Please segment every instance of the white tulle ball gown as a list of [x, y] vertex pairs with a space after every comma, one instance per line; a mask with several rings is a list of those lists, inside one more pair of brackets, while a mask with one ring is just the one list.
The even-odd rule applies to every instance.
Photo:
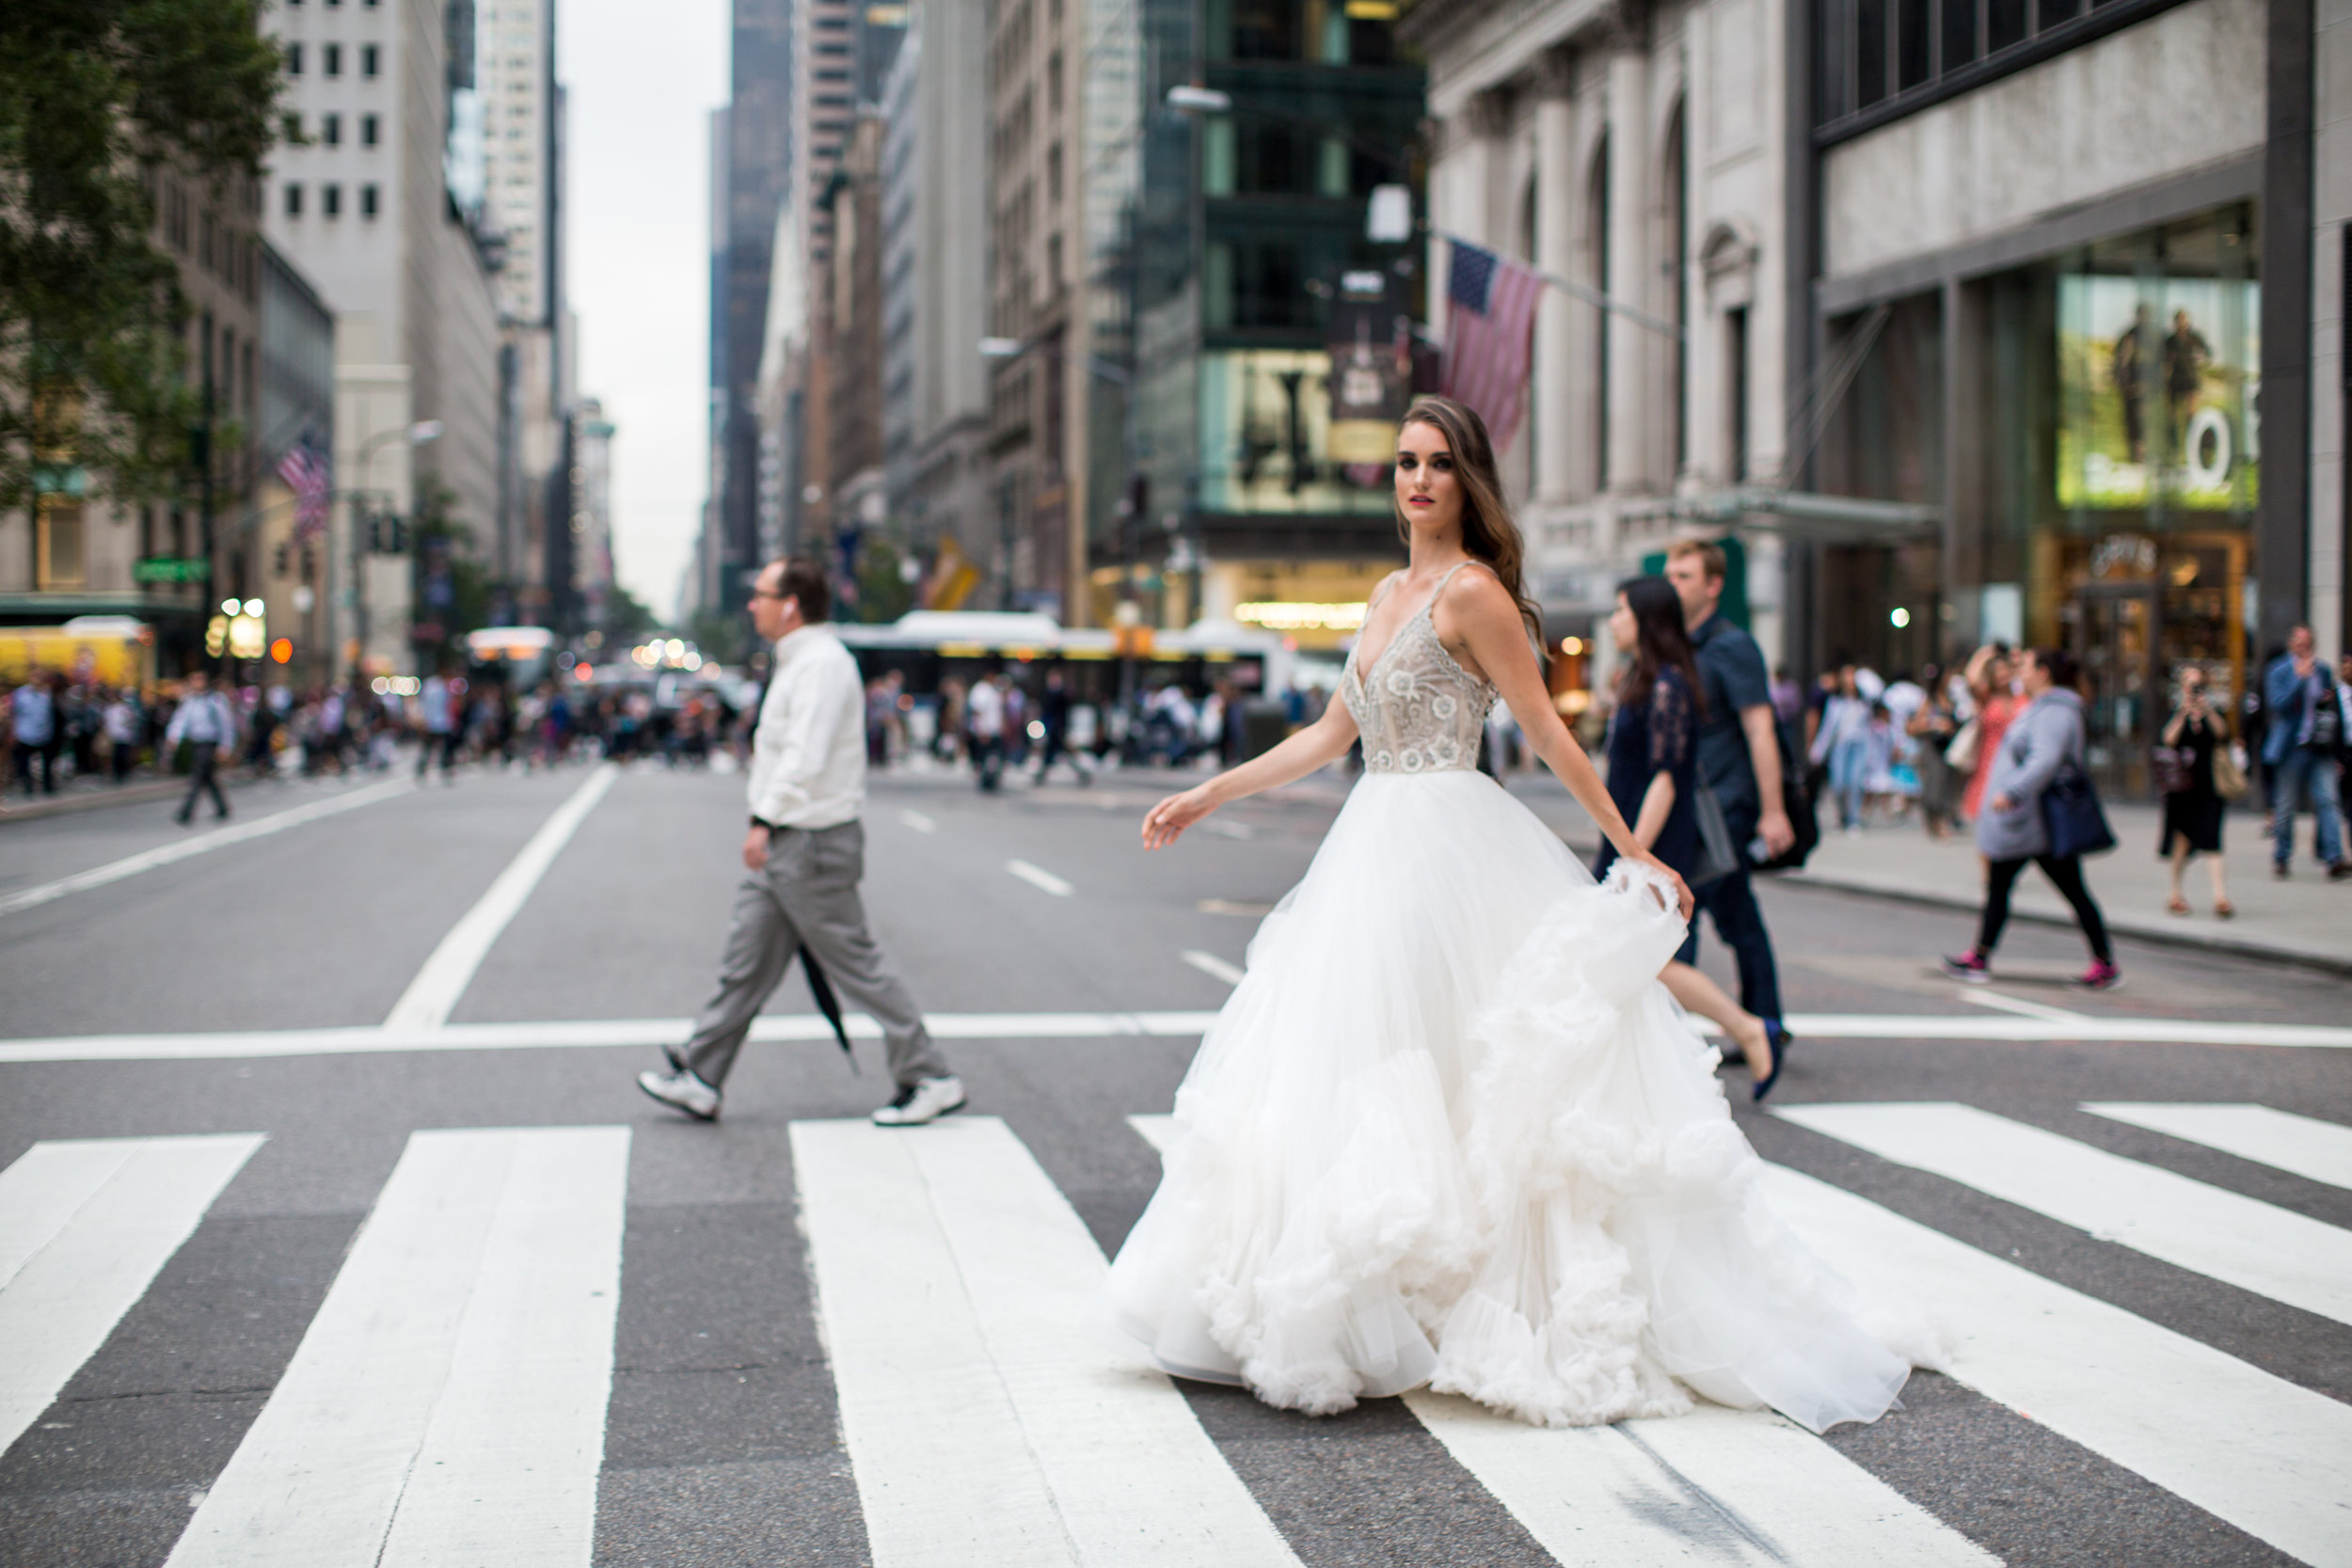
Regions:
[[1852, 1291], [1770, 1213], [1757, 1188], [1758, 1161], [1730, 1117], [1712, 1053], [1655, 979], [1685, 932], [1650, 874], [1623, 862], [1600, 886], [1529, 809], [1474, 768], [1478, 736], [1495, 693], [1445, 653], [1424, 608], [1362, 678], [1351, 658], [1341, 690], [1362, 732], [1366, 768], [1307, 873], [1256, 933], [1245, 976], [1205, 1038], [1179, 1093], [1162, 1184], [1116, 1259], [1098, 1307], [1098, 1325], [1136, 1342], [1173, 1374], [1246, 1385], [1266, 1402], [1321, 1415], [1425, 1385], [1553, 1427], [1683, 1413], [1694, 1394], [1729, 1406], [1771, 1406], [1816, 1432], [1886, 1412], [1916, 1359], [1865, 1330]]

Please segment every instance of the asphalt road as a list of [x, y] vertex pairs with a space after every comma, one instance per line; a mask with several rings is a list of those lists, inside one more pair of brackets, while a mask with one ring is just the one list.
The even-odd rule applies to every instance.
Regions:
[[[972, 1094], [971, 1115], [886, 1146], [792, 1125], [860, 1117], [888, 1090], [870, 1038], [854, 1076], [788, 976], [711, 1127], [661, 1112], [630, 1083], [705, 999], [726, 925], [743, 813], [738, 777], [584, 767], [414, 789], [337, 780], [246, 789], [220, 845], [146, 804], [0, 829], [0, 1563], [595, 1561], [614, 1564], [1288, 1560], [1312, 1564], [1978, 1561], [2167, 1564], [2352, 1561], [2352, 1013], [2343, 979], [2235, 958], [2122, 943], [2125, 989], [2094, 997], [2064, 986], [2081, 955], [2067, 932], [2013, 927], [1999, 985], [1965, 995], [1931, 965], [1969, 933], [1952, 914], [1839, 894], [1767, 888], [1790, 1012], [1815, 1018], [1766, 1116], [1729, 1072], [1736, 1115], [1766, 1161], [1856, 1198], [1851, 1268], [1901, 1264], [1958, 1338], [1950, 1374], [1916, 1373], [1899, 1411], [1819, 1440], [1756, 1417], [1716, 1462], [1675, 1457], [1705, 1425], [1646, 1422], [1606, 1484], [1594, 1449], [1518, 1447], [1516, 1470], [1421, 1403], [1384, 1400], [1320, 1420], [1265, 1409], [1235, 1391], [1129, 1377], [1056, 1404], [1053, 1380], [1095, 1354], [1053, 1295], [1117, 1248], [1158, 1180], [1151, 1134], [1262, 915], [1305, 870], [1346, 788], [1330, 777], [1231, 809], [1166, 855], [1140, 851], [1136, 822], [1167, 781], [1132, 775], [984, 796], [947, 775], [880, 777], [867, 809], [869, 911]], [[1089, 1530], [1154, 1516], [1116, 1456], [1128, 1402], [1198, 1462], [1196, 1523], [1240, 1531], [1232, 1547], [1104, 1549]], [[855, 1197], [903, 1179], [978, 1215], [960, 1236], [899, 1230]], [[2243, 1044], [2233, 1028], [2331, 1025], [2330, 1044]], [[432, 1486], [529, 1471], [512, 1507]], [[1574, 841], [1578, 814], [1556, 788], [1521, 783], [1522, 797]], [[361, 1459], [405, 1442], [377, 1506]], [[853, 1308], [921, 1289], [929, 1305], [905, 1320]], [[994, 1247], [1023, 1259], [997, 1307], [987, 1284]], [[601, 792], [559, 843], [548, 824], [584, 789]], [[1041, 1544], [1019, 1533], [1031, 1513], [1065, 1533]], [[523, 1128], [467, 1144], [416, 1133]]]

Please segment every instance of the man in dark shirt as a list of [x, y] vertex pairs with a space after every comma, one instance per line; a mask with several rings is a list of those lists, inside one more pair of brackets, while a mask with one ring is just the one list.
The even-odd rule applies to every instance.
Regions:
[[1681, 599], [1700, 673], [1706, 707], [1697, 740], [1700, 775], [1715, 795], [1743, 863], [1739, 869], [1693, 890], [1699, 908], [1706, 911], [1736, 958], [1743, 1007], [1765, 1021], [1777, 1048], [1785, 1036], [1774, 957], [1745, 861], [1748, 846], [1759, 838], [1768, 855], [1779, 855], [1796, 841], [1782, 794], [1782, 764], [1766, 664], [1755, 640], [1717, 613], [1727, 570], [1723, 549], [1712, 542], [1684, 541], [1670, 547], [1665, 574]]

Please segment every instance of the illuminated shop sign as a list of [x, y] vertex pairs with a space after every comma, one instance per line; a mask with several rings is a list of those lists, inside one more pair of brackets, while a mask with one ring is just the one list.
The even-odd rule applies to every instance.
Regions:
[[2059, 504], [2069, 509], [2252, 511], [2258, 486], [2259, 284], [2249, 281], [2077, 275], [2058, 278], [2059, 428], [2057, 486]]

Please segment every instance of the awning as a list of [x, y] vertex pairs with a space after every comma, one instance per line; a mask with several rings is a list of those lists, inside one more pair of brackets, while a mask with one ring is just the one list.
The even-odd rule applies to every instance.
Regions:
[[1925, 505], [1788, 490], [1767, 485], [1743, 485], [1690, 496], [1636, 499], [1612, 508], [1619, 518], [1667, 518], [1704, 526], [1735, 527], [1822, 543], [1854, 545], [1891, 546], [1934, 539], [1941, 534], [1941, 509]]

